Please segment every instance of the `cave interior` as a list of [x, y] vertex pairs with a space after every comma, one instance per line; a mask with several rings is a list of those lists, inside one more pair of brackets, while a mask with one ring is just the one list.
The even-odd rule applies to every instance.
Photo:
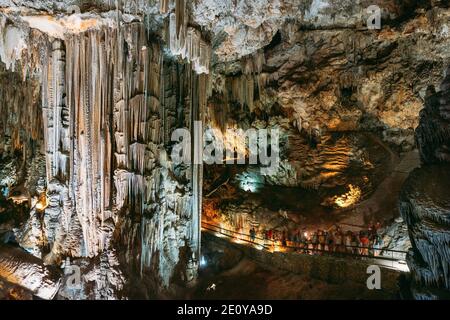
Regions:
[[[16, 1], [0, 0], [0, 300], [143, 299], [450, 299], [450, 8], [447, 0], [372, 1], [328, 0], [133, 0], [121, 1], [99, 0]], [[389, 282], [380, 290], [366, 289], [366, 267], [372, 263], [381, 267]]]

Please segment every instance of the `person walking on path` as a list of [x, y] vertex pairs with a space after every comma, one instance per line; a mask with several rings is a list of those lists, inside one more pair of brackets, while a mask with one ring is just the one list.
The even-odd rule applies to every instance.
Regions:
[[319, 242], [318, 237], [318, 233], [319, 231], [315, 232], [314, 232], [312, 236], [312, 247], [315, 252], [317, 252], [316, 249], [317, 251]]
[[285, 247], [287, 246], [287, 235], [285, 230], [283, 230], [282, 233], [281, 238], [282, 246]]
[[252, 242], [255, 242], [256, 235], [256, 231], [253, 226], [250, 230], [250, 237]]
[[320, 230], [318, 233], [319, 241], [319, 245], [320, 245], [319, 249], [323, 251], [325, 250], [325, 238], [324, 231]]
[[352, 253], [355, 254], [359, 254], [358, 249], [359, 241], [357, 235], [354, 233], [352, 233], [352, 241], [351, 239]]
[[335, 236], [336, 252], [342, 252], [343, 238], [341, 231], [338, 229], [337, 231], [336, 229]]
[[352, 233], [350, 230], [346, 232], [345, 239], [345, 252], [348, 253], [352, 253], [351, 247], [352, 237]]

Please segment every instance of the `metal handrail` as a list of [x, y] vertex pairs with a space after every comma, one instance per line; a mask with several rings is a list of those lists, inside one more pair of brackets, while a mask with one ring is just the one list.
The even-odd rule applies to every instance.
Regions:
[[[373, 258], [376, 259], [394, 261], [404, 261], [404, 259], [394, 258], [394, 253], [400, 253], [406, 256], [407, 252], [405, 251], [381, 248], [353, 246], [349, 246], [344, 244], [338, 246], [345, 249], [361, 249], [371, 251], [388, 252], [392, 252], [392, 257], [384, 256], [377, 256], [373, 254], [364, 254], [348, 252], [340, 252], [314, 248], [294, 246], [284, 245], [281, 247], [288, 249], [300, 250], [307, 252], [317, 252], [330, 254], [343, 255], [347, 255], [357, 257]], [[261, 244], [251, 240], [243, 239], [239, 237], [233, 237], [228, 234], [223, 232], [224, 230], [232, 235], [237, 235], [247, 237], [250, 239], [252, 239], [252, 235], [231, 230], [212, 224], [202, 221], [202, 228], [207, 230], [213, 232], [219, 233], [230, 238], [233, 238], [253, 244], [257, 244], [269, 250], [271, 246], [273, 246], [276, 241], [272, 239], [265, 239], [255, 236], [253, 239], [263, 241], [263, 242], [270, 241], [272, 242], [272, 245]], [[205, 225], [220, 230], [215, 230], [204, 226]], [[309, 240], [306, 245], [312, 244]]]

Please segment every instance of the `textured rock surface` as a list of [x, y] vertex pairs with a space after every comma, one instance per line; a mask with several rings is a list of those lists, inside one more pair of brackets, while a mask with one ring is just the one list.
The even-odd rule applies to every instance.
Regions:
[[[449, 39], [446, 31], [448, 10], [436, 8], [427, 12], [419, 11], [404, 23], [384, 27], [380, 32], [368, 31], [348, 26], [342, 29], [302, 29], [302, 23], [293, 24], [293, 31], [289, 37], [285, 32], [286, 26], [273, 38], [273, 42], [262, 51], [248, 56], [249, 61], [262, 61], [259, 66], [254, 64], [250, 69], [252, 73], [248, 76], [248, 64], [229, 63], [216, 65], [216, 71], [226, 79], [217, 80], [215, 90], [231, 102], [239, 103], [243, 108], [247, 107], [251, 112], [262, 110], [266, 111], [278, 105], [285, 109], [292, 124], [300, 130], [309, 133], [316, 131], [380, 130], [385, 140], [405, 150], [411, 149], [414, 143], [413, 129], [418, 125], [418, 117], [428, 85], [441, 83], [444, 60], [448, 59], [448, 51], [444, 48]], [[237, 82], [236, 87], [243, 87], [244, 93], [234, 92], [233, 84]], [[245, 86], [238, 83], [250, 83]]]
[[422, 161], [422, 167], [413, 171], [404, 185], [400, 202], [400, 210], [407, 223], [412, 244], [408, 262], [415, 281], [412, 288], [413, 295], [419, 299], [427, 299], [450, 298], [450, 200], [448, 191], [450, 186], [450, 155], [448, 147], [450, 143], [449, 124], [449, 87], [450, 83], [449, 70], [447, 70], [447, 75], [442, 84], [438, 93], [434, 93], [434, 89], [429, 89], [429, 96], [421, 113], [420, 124], [416, 131], [416, 137]]
[[407, 224], [412, 246], [408, 260], [408, 264], [416, 282], [412, 289], [415, 297], [421, 299], [450, 298], [450, 278], [450, 261], [449, 257], [450, 243], [450, 200], [448, 196], [450, 165], [427, 165], [412, 172], [405, 184], [401, 198], [400, 208]]
[[35, 295], [43, 299], [51, 299], [57, 294], [60, 284], [60, 276], [56, 270], [47, 267], [43, 265], [42, 261], [24, 252], [20, 249], [10, 247], [0, 247], [0, 277], [1, 277], [9, 282], [25, 288], [29, 290]]
[[[74, 291], [64, 285], [69, 275], [67, 269], [60, 293], [61, 298], [92, 298], [153, 297], [165, 291], [173, 284], [184, 285], [195, 279], [199, 252], [199, 218], [202, 207], [202, 166], [176, 166], [170, 158], [170, 136], [174, 128], [187, 127], [192, 131], [193, 120], [206, 120], [210, 126], [224, 129], [228, 127], [257, 128], [281, 126], [286, 147], [277, 175], [262, 178], [263, 184], [315, 188], [344, 188], [348, 181], [347, 171], [355, 166], [371, 173], [374, 158], [368, 160], [365, 146], [348, 131], [370, 131], [400, 151], [410, 151], [414, 146], [414, 129], [419, 123], [419, 114], [430, 85], [438, 85], [443, 77], [442, 71], [450, 55], [449, 11], [444, 1], [374, 1], [382, 9], [382, 30], [367, 30], [367, 8], [373, 1], [297, 0], [208, 0], [56, 1], [0, 0], [0, 35], [1, 81], [24, 85], [0, 87], [0, 112], [9, 116], [0, 118], [0, 144], [1, 156], [0, 187], [11, 189], [30, 203], [30, 218], [15, 235], [23, 248], [50, 264], [60, 265], [70, 256], [85, 275], [81, 288]], [[427, 162], [448, 159], [448, 103], [446, 95], [436, 95], [417, 132], [422, 158]], [[15, 150], [24, 160], [11, 156]], [[248, 179], [252, 171], [240, 173]]]
[[[41, 203], [32, 206], [29, 220], [16, 235], [20, 245], [48, 264], [59, 265], [71, 256], [83, 274], [81, 287], [73, 291], [67, 284], [71, 269], [66, 269], [59, 298], [83, 298], [110, 299], [137, 295], [155, 297], [166, 290], [178, 278], [183, 285], [196, 279], [199, 245], [199, 223], [201, 171], [187, 166], [175, 169], [166, 149], [173, 129], [185, 126], [189, 128], [194, 120], [199, 120], [205, 105], [203, 94], [207, 78], [194, 72], [202, 73], [209, 59], [204, 57], [204, 44], [191, 40], [188, 52], [192, 65], [184, 66], [167, 58], [157, 38], [151, 39], [143, 23], [124, 15], [111, 20], [112, 12], [103, 16], [92, 14], [57, 18], [33, 14], [32, 18], [27, 18], [23, 12], [9, 12], [3, 15], [2, 35], [6, 42], [1, 48], [7, 50], [2, 58], [10, 72], [16, 70], [26, 78], [40, 77], [42, 116], [36, 114], [32, 106], [39, 105], [39, 92], [33, 85], [25, 86], [34, 99], [28, 104], [31, 111], [25, 116], [1, 124], [9, 149], [11, 136], [18, 150], [23, 152], [31, 143], [32, 138], [37, 139], [45, 157], [45, 195]], [[5, 107], [24, 112], [11, 96], [12, 91], [5, 91]], [[22, 42], [11, 43], [9, 34], [20, 34]], [[18, 121], [24, 121], [27, 131], [13, 128]], [[135, 284], [139, 281], [146, 284], [143, 291]], [[34, 115], [43, 122], [28, 120]], [[28, 139], [21, 144], [19, 133]], [[43, 133], [28, 124], [43, 128]]]

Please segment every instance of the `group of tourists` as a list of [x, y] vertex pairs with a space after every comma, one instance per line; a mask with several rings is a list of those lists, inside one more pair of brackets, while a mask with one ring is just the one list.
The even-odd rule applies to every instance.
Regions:
[[313, 232], [308, 232], [305, 228], [294, 230], [285, 230], [281, 231], [272, 229], [268, 230], [261, 230], [259, 233], [253, 226], [250, 230], [250, 240], [255, 242], [257, 238], [268, 246], [277, 245], [305, 253], [318, 254], [325, 252], [346, 253], [373, 256], [377, 256], [383, 246], [382, 238], [378, 232], [381, 227], [381, 223], [376, 223], [368, 226], [367, 230], [362, 230], [358, 232], [348, 231], [343, 231], [337, 224], [328, 230], [317, 230]]

